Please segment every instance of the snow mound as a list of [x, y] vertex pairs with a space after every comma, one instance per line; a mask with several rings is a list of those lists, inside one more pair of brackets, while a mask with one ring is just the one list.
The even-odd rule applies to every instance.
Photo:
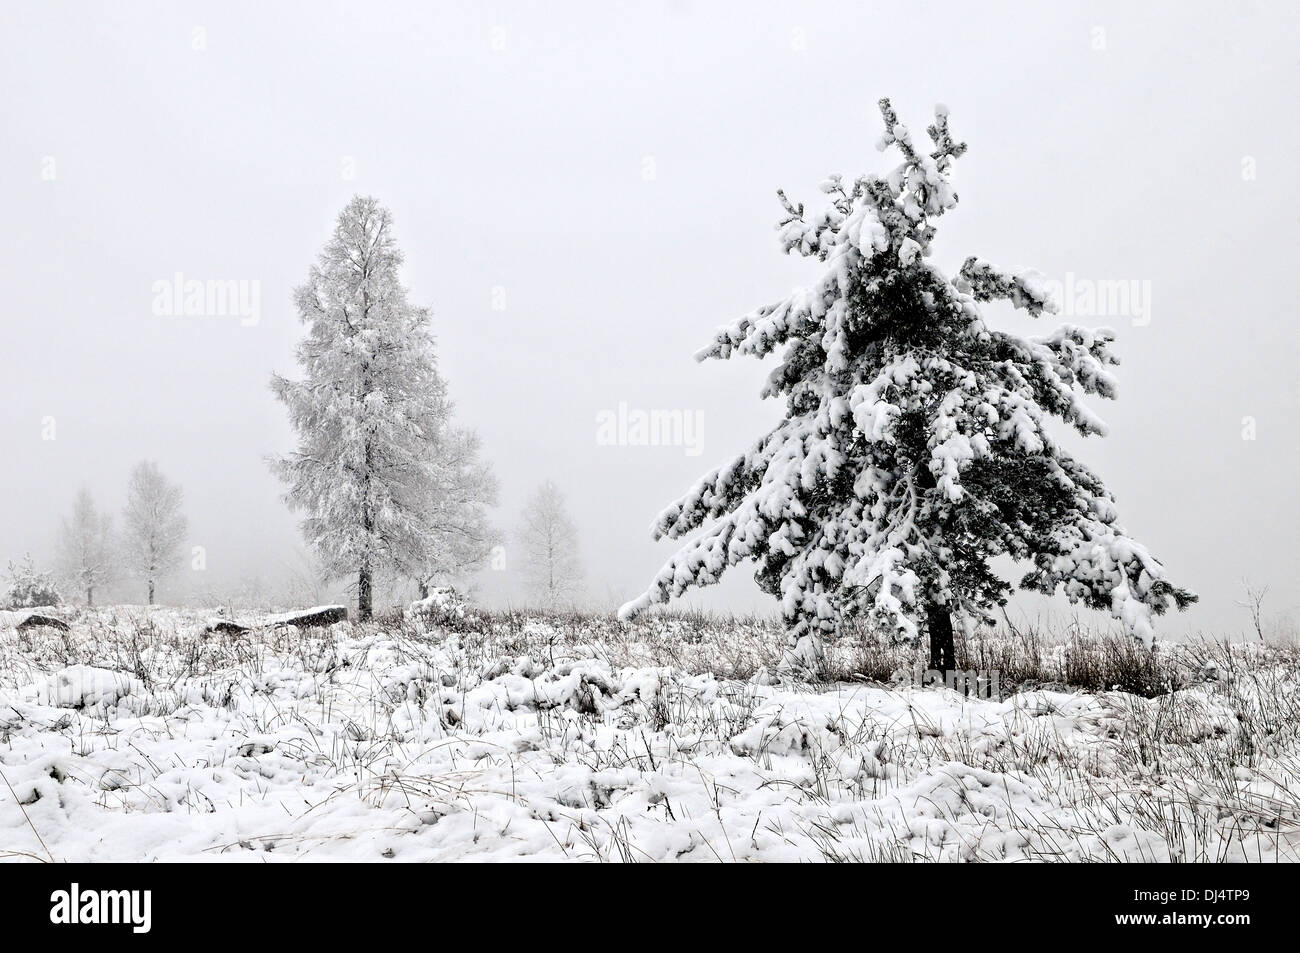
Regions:
[[77, 664], [64, 668], [47, 676], [44, 681], [37, 684], [37, 701], [52, 707], [89, 711], [101, 715], [117, 707], [128, 697], [146, 695], [143, 684], [137, 679], [123, 672]]

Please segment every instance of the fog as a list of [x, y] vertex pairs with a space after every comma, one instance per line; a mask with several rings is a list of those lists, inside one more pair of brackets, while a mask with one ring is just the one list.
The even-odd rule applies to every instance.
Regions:
[[[163, 602], [279, 585], [304, 567], [301, 538], [264, 458], [294, 445], [287, 419], [267, 386], [272, 371], [296, 376], [293, 349], [303, 330], [290, 299], [350, 196], [370, 193], [392, 210], [412, 300], [430, 307], [459, 423], [476, 428], [502, 485], [496, 524], [508, 534], [527, 498], [546, 477], [563, 489], [580, 530], [591, 604], [605, 609], [641, 590], [672, 549], [647, 532], [654, 515], [708, 469], [744, 448], [781, 417], [781, 404], [757, 397], [770, 366], [751, 361], [693, 362], [714, 328], [815, 278], [817, 263], [780, 255], [776, 188], [811, 204], [826, 174], [884, 171], [876, 99], [887, 95], [914, 129], [943, 101], [969, 151], [954, 167], [961, 205], [941, 222], [936, 258], [952, 271], [970, 254], [1057, 279], [1079, 311], [1059, 319], [1117, 328], [1120, 400], [1093, 402], [1112, 434], [1068, 444], [1109, 482], [1125, 526], [1203, 601], [1163, 631], [1243, 630], [1242, 579], [1270, 587], [1264, 611], [1278, 616], [1297, 608], [1295, 255], [1300, 247], [1294, 109], [1300, 12], [1290, 4], [922, 4], [918, 6], [679, 3], [651, 5], [124, 4], [6, 4], [0, 39], [4, 306], [0, 354], [0, 559], [52, 560], [58, 523], [82, 484], [119, 513], [130, 466], [148, 457], [184, 487], [191, 545], [204, 548], [206, 568], [185, 570], [159, 588]], [[175, 278], [239, 282], [244, 297], [224, 315], [191, 316], [158, 300]], [[774, 609], [742, 570], [683, 603], [737, 611]], [[629, 445], [627, 414], [676, 411], [685, 435], [668, 445]], [[525, 598], [509, 540], [503, 569], [483, 571], [475, 583], [484, 602], [506, 606]], [[1001, 305], [988, 311], [997, 326], [1044, 334], [1057, 317], [1034, 321]], [[1097, 313], [1114, 281], [1132, 292], [1120, 315]], [[1064, 601], [1018, 600], [1017, 612], [1072, 612]]]

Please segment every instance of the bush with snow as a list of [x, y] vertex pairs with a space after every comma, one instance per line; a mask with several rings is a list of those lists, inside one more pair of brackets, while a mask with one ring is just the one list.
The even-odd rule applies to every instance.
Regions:
[[425, 597], [410, 604], [404, 613], [407, 618], [432, 626], [459, 626], [467, 619], [468, 603], [453, 587], [434, 587]]
[[9, 583], [4, 595], [3, 608], [13, 609], [58, 606], [63, 601], [51, 572], [39, 571], [35, 568], [32, 558], [29, 554], [16, 564], [12, 562], [8, 564]]

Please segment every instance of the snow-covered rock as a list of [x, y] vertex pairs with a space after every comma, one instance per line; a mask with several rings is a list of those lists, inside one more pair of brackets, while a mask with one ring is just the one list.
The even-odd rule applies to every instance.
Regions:
[[37, 607], [12, 610], [0, 610], [0, 627], [12, 627], [20, 631], [40, 626], [45, 626], [65, 631], [69, 628], [67, 623], [51, 614], [55, 610], [51, 607]]

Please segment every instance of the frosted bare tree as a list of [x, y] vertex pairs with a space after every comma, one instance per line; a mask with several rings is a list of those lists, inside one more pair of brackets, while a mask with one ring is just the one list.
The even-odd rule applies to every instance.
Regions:
[[83, 487], [77, 494], [71, 515], [63, 520], [59, 534], [57, 563], [60, 574], [84, 596], [86, 606], [94, 605], [94, 595], [117, 576], [115, 544], [111, 515], [98, 509], [89, 490]]
[[124, 512], [123, 552], [125, 568], [130, 575], [146, 584], [148, 604], [154, 604], [158, 582], [176, 571], [182, 560], [182, 546], [187, 530], [187, 521], [181, 513], [183, 494], [180, 486], [167, 481], [154, 461], [142, 461], [132, 470], [128, 485], [126, 506]]
[[455, 472], [478, 447], [449, 425], [452, 406], [437, 365], [428, 309], [410, 305], [398, 274], [403, 257], [393, 238], [391, 215], [373, 198], [356, 196], [340, 214], [333, 235], [295, 296], [300, 318], [309, 329], [296, 354], [304, 379], [273, 378], [272, 389], [287, 408], [299, 441], [295, 452], [272, 463], [288, 486], [286, 501], [305, 516], [300, 526], [328, 574], [356, 578], [358, 615], [362, 621], [372, 618], [373, 588], [380, 574], [426, 581], [449, 534], [449, 489], [461, 485]]
[[568, 513], [563, 495], [552, 481], [547, 480], [538, 489], [525, 508], [519, 536], [524, 552], [526, 574], [531, 594], [548, 609], [572, 604], [582, 593], [583, 571], [579, 557], [577, 530]]

